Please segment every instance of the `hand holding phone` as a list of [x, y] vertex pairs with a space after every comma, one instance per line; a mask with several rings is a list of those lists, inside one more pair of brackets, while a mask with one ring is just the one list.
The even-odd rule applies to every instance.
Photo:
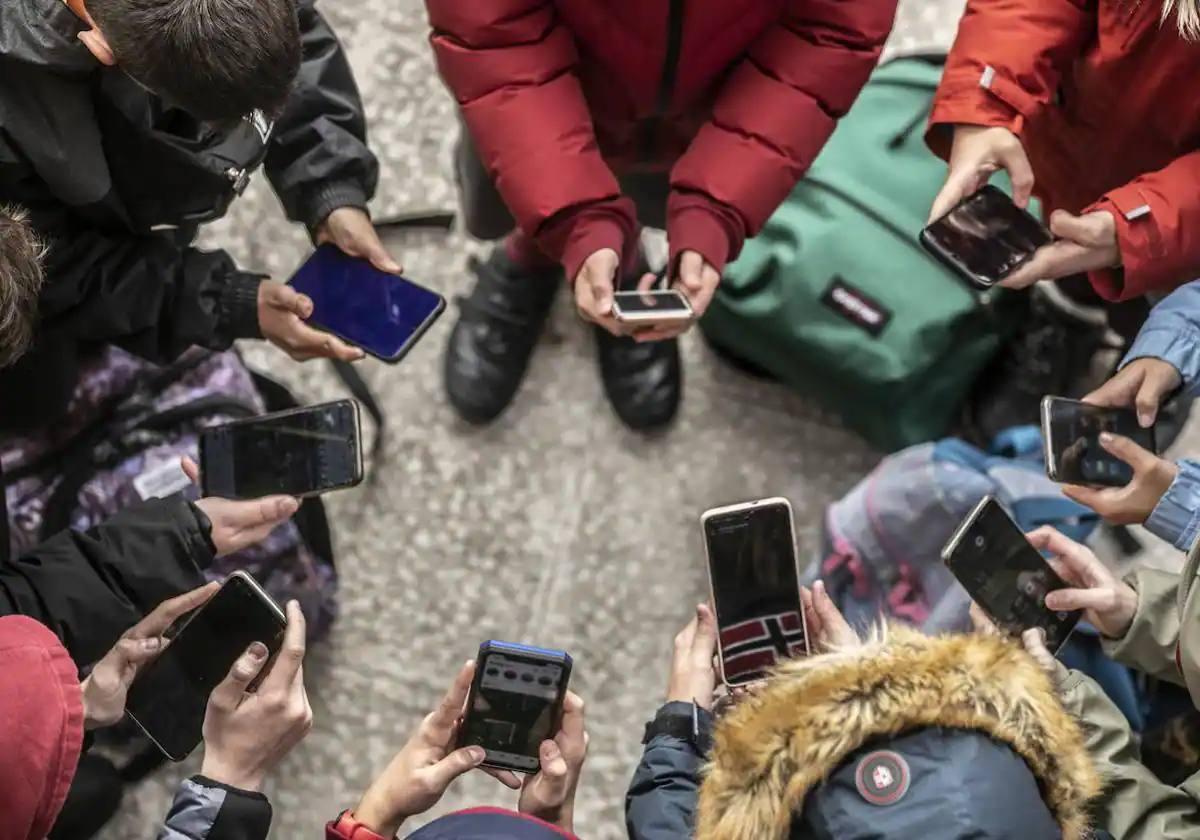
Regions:
[[711, 607], [707, 604], [699, 604], [691, 619], [677, 635], [674, 640], [673, 655], [666, 697], [666, 702], [694, 703], [701, 708], [712, 711], [717, 678], [713, 662], [717, 649], [717, 622]]
[[1105, 435], [1126, 437], [1153, 456], [1156, 446], [1154, 428], [1142, 428], [1134, 411], [1126, 408], [1110, 408], [1048, 395], [1041, 403], [1042, 430], [1045, 449], [1047, 475], [1051, 480], [1068, 484], [1114, 487], [1124, 487], [1134, 479], [1134, 467], [1110, 451], [1110, 445], [1100, 439]]
[[686, 297], [680, 292], [674, 289], [650, 289], [643, 291], [619, 291], [614, 294], [613, 305], [613, 314], [617, 321], [633, 329], [688, 324], [694, 319], [694, 313]]

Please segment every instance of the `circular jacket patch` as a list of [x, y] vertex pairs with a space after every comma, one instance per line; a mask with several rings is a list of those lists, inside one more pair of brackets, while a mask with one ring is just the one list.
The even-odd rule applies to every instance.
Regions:
[[855, 776], [857, 790], [868, 803], [878, 806], [887, 806], [898, 802], [907, 793], [910, 783], [910, 771], [906, 760], [896, 752], [883, 750], [870, 753], [862, 758], [857, 765]]

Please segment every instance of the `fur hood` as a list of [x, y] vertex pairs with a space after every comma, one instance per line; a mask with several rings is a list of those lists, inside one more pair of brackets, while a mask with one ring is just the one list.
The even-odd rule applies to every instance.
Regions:
[[695, 835], [697, 840], [783, 840], [788, 837], [794, 813], [799, 815], [808, 792], [869, 740], [933, 726], [979, 731], [1011, 747], [1028, 765], [1039, 782], [1043, 798], [1062, 829], [1064, 840], [1078, 840], [1088, 835], [1088, 804], [1101, 792], [1102, 781], [1085, 748], [1078, 724], [1062, 707], [1049, 679], [1025, 652], [1008, 639], [978, 635], [927, 637], [907, 627], [893, 626], [862, 646], [791, 662], [779, 668], [760, 693], [736, 706], [716, 727], [710, 763], [701, 789]]

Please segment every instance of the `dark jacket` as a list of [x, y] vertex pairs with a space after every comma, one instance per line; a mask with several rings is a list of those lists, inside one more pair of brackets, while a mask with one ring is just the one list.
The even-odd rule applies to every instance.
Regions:
[[909, 629], [893, 628], [887, 641], [869, 643], [856, 650], [792, 662], [780, 669], [757, 697], [731, 709], [715, 728], [709, 766], [701, 783], [699, 750], [686, 741], [665, 734], [650, 740], [625, 802], [631, 840], [788, 840], [813, 840], [898, 837], [1046, 840], [1088, 837], [1088, 808], [1102, 787], [1075, 720], [1063, 709], [1048, 678], [1026, 654], [1008, 640], [977, 636], [925, 637]]
[[241, 271], [224, 251], [204, 252], [189, 246], [201, 222], [221, 217], [255, 168], [262, 164], [289, 217], [312, 228], [338, 206], [365, 206], [377, 183], [377, 162], [366, 146], [363, 109], [346, 56], [312, 0], [297, 2], [304, 57], [293, 93], [273, 128], [258, 114], [221, 129], [206, 125], [144, 90], [118, 68], [102, 67], [76, 38], [82, 24], [61, 0], [4, 0], [0, 12], [0, 202], [23, 205], [49, 246], [37, 344], [24, 360], [0, 375], [0, 428], [28, 428], [60, 412], [74, 383], [81, 343], [110, 342], [151, 360], [168, 361], [193, 344], [224, 350], [235, 338], [259, 336], [255, 298], [261, 277]]
[[157, 836], [157, 840], [264, 840], [268, 834], [273, 814], [267, 797], [262, 793], [241, 790], [197, 775], [184, 781], [177, 792], [164, 824]]

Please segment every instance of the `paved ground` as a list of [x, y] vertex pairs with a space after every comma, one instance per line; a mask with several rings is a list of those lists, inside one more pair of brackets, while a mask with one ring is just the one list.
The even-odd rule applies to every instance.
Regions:
[[[377, 485], [331, 498], [342, 571], [342, 616], [328, 642], [311, 651], [307, 677], [316, 718], [312, 735], [283, 765], [268, 788], [276, 811], [273, 838], [316, 837], [323, 822], [353, 802], [483, 638], [496, 637], [568, 648], [576, 657], [575, 689], [587, 699], [592, 749], [578, 804], [578, 830], [591, 839], [623, 837], [621, 799], [639, 753], [642, 722], [660, 702], [671, 636], [705, 588], [696, 516], [715, 504], [782, 492], [795, 504], [802, 549], [815, 546], [821, 510], [870, 468], [878, 457], [804, 399], [739, 376], [714, 359], [694, 336], [684, 341], [688, 392], [679, 422], [668, 434], [648, 440], [625, 431], [610, 413], [595, 372], [591, 341], [562, 299], [515, 406], [495, 427], [476, 431], [456, 422], [442, 395], [439, 361], [453, 315], [448, 315], [400, 367], [366, 363], [363, 370], [389, 408], [393, 427]], [[422, 4], [416, 0], [327, 0], [322, 6], [348, 46], [368, 106], [373, 141], [385, 171], [375, 213], [455, 205], [448, 164], [455, 131], [452, 107], [431, 66]], [[229, 248], [245, 266], [285, 277], [305, 255], [306, 237], [283, 220], [276, 201], [260, 180], [226, 220], [207, 231], [208, 243]], [[463, 290], [467, 240], [432, 236], [392, 242], [411, 274], [451, 296]], [[891, 48], [908, 51], [948, 45], [962, 0], [906, 0]], [[177, 779], [196, 768], [194, 762], [164, 773], [130, 793], [123, 814], [106, 834], [110, 840], [150, 836]], [[297, 366], [270, 349], [253, 348], [249, 356], [313, 401], [342, 395], [322, 366]], [[483, 776], [460, 781], [431, 815], [470, 804], [512, 804], [513, 797]]]

